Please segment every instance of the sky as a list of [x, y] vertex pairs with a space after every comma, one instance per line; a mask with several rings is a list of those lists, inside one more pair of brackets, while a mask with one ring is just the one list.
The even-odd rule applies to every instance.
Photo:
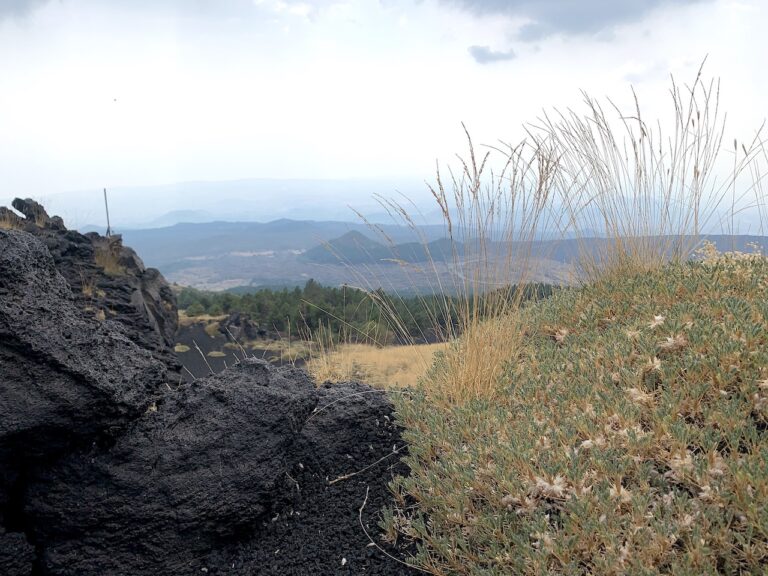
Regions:
[[581, 91], [629, 104], [633, 85], [648, 118], [668, 108], [669, 76], [690, 83], [706, 56], [705, 73], [722, 81], [722, 106], [728, 113], [727, 138], [749, 139], [768, 114], [768, 77], [764, 69], [768, 45], [768, 2], [757, 0], [135, 0], [0, 0], [0, 203], [15, 196], [51, 199], [59, 207], [76, 212], [83, 197], [107, 187], [137, 197], [132, 218], [160, 216], [151, 201], [158, 188], [176, 183], [279, 179], [374, 180], [411, 183], [424, 193], [423, 181], [432, 178], [436, 161], [449, 162], [464, 149], [463, 121], [478, 145], [518, 140], [524, 125], [551, 109], [580, 108]]

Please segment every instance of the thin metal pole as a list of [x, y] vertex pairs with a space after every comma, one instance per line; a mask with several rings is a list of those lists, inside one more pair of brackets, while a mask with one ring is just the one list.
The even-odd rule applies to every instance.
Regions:
[[107, 222], [107, 226], [106, 235], [108, 238], [111, 234], [111, 230], [108, 205], [107, 194], [106, 188], [104, 188], [104, 199], [106, 212]]

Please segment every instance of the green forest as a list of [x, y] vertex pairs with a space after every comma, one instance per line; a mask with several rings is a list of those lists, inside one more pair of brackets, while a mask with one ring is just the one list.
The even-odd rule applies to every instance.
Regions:
[[[346, 286], [326, 287], [311, 279], [301, 288], [276, 290], [262, 289], [242, 294], [227, 292], [210, 292], [184, 287], [177, 296], [179, 308], [189, 317], [230, 315], [237, 314], [245, 315], [258, 326], [264, 338], [285, 338], [310, 339], [324, 330], [336, 340], [385, 344], [412, 342], [433, 342], [443, 340], [445, 335], [456, 331], [458, 302], [467, 302], [466, 298], [456, 300], [441, 295], [400, 297], [388, 294], [381, 290], [370, 292]], [[524, 290], [522, 296], [526, 299], [547, 297], [553, 292], [553, 286], [546, 284], [530, 284], [523, 287], [512, 287], [504, 290], [504, 297], [514, 298], [520, 288]], [[490, 295], [485, 295], [474, 300], [479, 312], [484, 309], [483, 302]]]

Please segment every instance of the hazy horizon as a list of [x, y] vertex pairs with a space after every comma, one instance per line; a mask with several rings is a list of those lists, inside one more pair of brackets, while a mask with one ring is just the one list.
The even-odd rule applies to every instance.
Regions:
[[[177, 222], [240, 221], [266, 222], [282, 218], [298, 220], [335, 220], [350, 221], [359, 219], [357, 212], [379, 223], [386, 223], [389, 219], [375, 196], [408, 198], [422, 213], [422, 222], [434, 223], [440, 220], [425, 183], [414, 180], [324, 179], [289, 179], [254, 178], [233, 180], [184, 182], [138, 187], [107, 188], [111, 223], [114, 228], [141, 228], [162, 226]], [[69, 227], [78, 228], [92, 226], [106, 228], [103, 189], [92, 189], [37, 196], [32, 196], [52, 215], [62, 216]], [[0, 196], [0, 206], [10, 206], [14, 196]], [[186, 213], [186, 219], [182, 218], [180, 213]]]

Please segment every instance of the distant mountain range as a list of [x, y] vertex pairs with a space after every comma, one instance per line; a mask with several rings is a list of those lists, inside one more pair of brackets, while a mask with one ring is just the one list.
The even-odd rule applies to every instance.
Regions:
[[[146, 264], [160, 269], [180, 262], [234, 254], [275, 251], [292, 251], [298, 253], [317, 248], [317, 252], [324, 251], [324, 243], [353, 232], [356, 238], [369, 240], [378, 234], [365, 224], [348, 222], [280, 219], [268, 223], [248, 222], [217, 222], [176, 224], [172, 226], [148, 229], [125, 230], [122, 234], [126, 244], [132, 246], [144, 259]], [[415, 242], [419, 237], [416, 232], [406, 227], [383, 225], [379, 229], [395, 242]], [[428, 239], [436, 239], [444, 236], [445, 228], [439, 225], [421, 227], [418, 231]], [[330, 262], [317, 255], [317, 261]]]
[[[451, 261], [454, 247], [448, 239], [442, 238], [425, 243], [421, 242], [410, 242], [392, 245], [387, 245], [374, 240], [357, 231], [350, 231], [342, 236], [304, 252], [300, 257], [301, 261], [318, 263], [333, 264], [343, 263], [352, 265], [386, 261], [416, 263], [425, 262], [432, 260], [443, 262]], [[461, 251], [461, 245], [457, 244], [455, 248]]]
[[[453, 263], [456, 259], [476, 257], [480, 252], [478, 247], [450, 241], [444, 238], [427, 242], [410, 242], [398, 244], [385, 244], [374, 240], [356, 231], [352, 231], [302, 253], [299, 260], [306, 262], [333, 264], [343, 263], [350, 265], [369, 264], [388, 261], [413, 263], [436, 262]], [[611, 248], [614, 240], [603, 238], [566, 239], [514, 243], [488, 242], [483, 251], [484, 257], [498, 260], [517, 254], [538, 259], [544, 259], [571, 264], [584, 252], [596, 254], [602, 253]], [[750, 251], [752, 243], [768, 247], [768, 237], [713, 235], [704, 237], [713, 243], [721, 251]], [[691, 237], [674, 237], [651, 237], [644, 239], [647, 246], [657, 245], [659, 249], [671, 248], [676, 242], [688, 247], [697, 244]]]
[[[403, 293], [428, 291], [435, 285], [451, 286], [462, 273], [454, 258], [475, 257], [478, 251], [472, 245], [452, 244], [445, 238], [446, 228], [440, 225], [421, 227], [418, 232], [403, 226], [382, 226], [374, 230], [364, 224], [347, 222], [280, 219], [267, 223], [239, 222], [190, 223], [152, 229], [127, 230], [123, 233], [124, 243], [134, 248], [148, 265], [159, 268], [170, 281], [206, 289], [220, 290], [303, 285], [310, 277], [326, 285], [352, 284], [369, 288], [381, 287]], [[574, 264], [583, 249], [597, 254], [608, 247], [611, 241], [603, 238], [569, 239], [512, 245], [498, 243], [487, 245], [486, 258], [502, 261], [511, 250], [535, 260], [536, 276], [532, 280], [554, 283], [570, 282], [574, 277]], [[717, 236], [707, 236], [721, 250], [749, 251], [749, 242], [768, 247], [768, 238], [757, 236]]]

